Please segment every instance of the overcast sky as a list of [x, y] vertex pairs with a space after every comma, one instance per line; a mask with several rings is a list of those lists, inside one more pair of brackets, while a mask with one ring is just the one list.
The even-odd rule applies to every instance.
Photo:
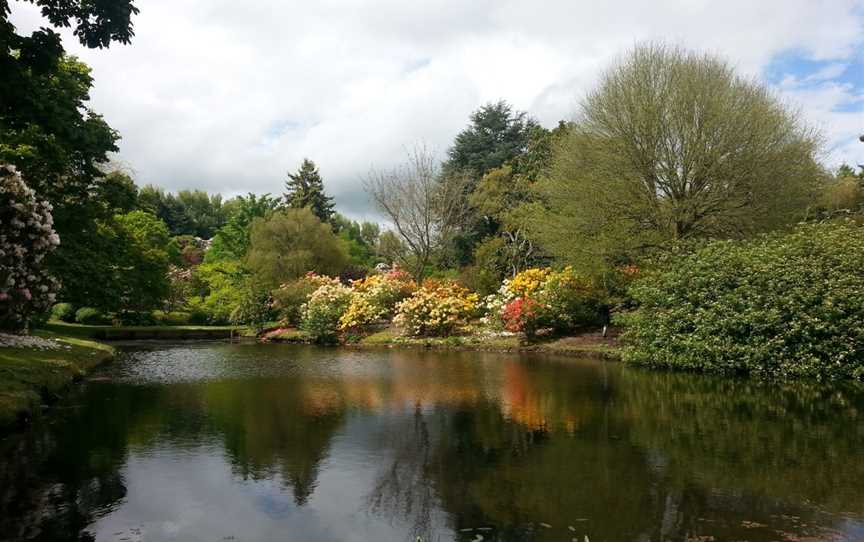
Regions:
[[[657, 39], [723, 55], [744, 73], [764, 79], [823, 131], [827, 141], [826, 164], [864, 162], [864, 146], [856, 138], [864, 129], [864, 0], [521, 1], [490, 0], [388, 1], [183, 0], [137, 0], [141, 12], [134, 22], [136, 35], [131, 45], [101, 50], [85, 50], [68, 34], [63, 35], [66, 48], [93, 67], [95, 82], [91, 103], [121, 135], [119, 159], [133, 170], [139, 185], [152, 183], [171, 190], [198, 188], [230, 195], [248, 192], [281, 193], [286, 171], [296, 169], [304, 156], [316, 161], [339, 210], [356, 218], [373, 215], [360, 182], [371, 166], [386, 167], [402, 160], [406, 146], [422, 141], [443, 153], [474, 108], [503, 98], [549, 127], [572, 116], [582, 95], [595, 84], [601, 71], [637, 41]], [[12, 2], [12, 21], [26, 32], [44, 24], [35, 5]]]

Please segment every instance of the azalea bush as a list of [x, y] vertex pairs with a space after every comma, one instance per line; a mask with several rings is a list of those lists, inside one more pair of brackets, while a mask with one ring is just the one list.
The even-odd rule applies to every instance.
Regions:
[[625, 328], [623, 357], [628, 362], [646, 366], [729, 373], [746, 373], [767, 377], [864, 378], [864, 228], [844, 223], [804, 225], [791, 233], [766, 235], [747, 241], [715, 241], [657, 271], [644, 274], [630, 290], [637, 309], [616, 318]]
[[397, 304], [412, 294], [416, 288], [416, 284], [407, 273], [398, 269], [386, 273], [371, 275], [363, 279], [353, 281], [351, 285], [353, 292], [351, 302], [340, 320], [340, 328], [344, 330], [356, 328], [383, 319], [388, 319], [394, 316]]
[[449, 280], [435, 281], [425, 281], [422, 287], [397, 305], [394, 323], [408, 335], [419, 336], [445, 336], [450, 334], [460, 325], [464, 324], [477, 314], [479, 306], [479, 296], [454, 282]]
[[37, 199], [34, 191], [28, 187], [15, 168], [7, 165], [0, 165], [0, 265], [0, 329], [17, 330], [26, 329], [33, 315], [47, 312], [54, 302], [59, 283], [45, 270], [45, 258], [59, 245], [60, 240], [53, 228], [52, 206], [48, 203]]
[[334, 342], [338, 340], [340, 319], [350, 305], [353, 293], [350, 288], [342, 284], [336, 279], [328, 279], [310, 295], [308, 301], [302, 306], [301, 313], [300, 329], [308, 333], [314, 341], [323, 343]]
[[484, 305], [487, 313], [482, 322], [493, 328], [522, 333], [532, 338], [541, 328], [548, 328], [559, 333], [571, 332], [583, 326], [598, 324], [604, 297], [602, 290], [594, 286], [593, 282], [567, 267], [560, 271], [533, 268], [521, 272], [511, 279], [505, 280], [498, 292], [486, 297]]

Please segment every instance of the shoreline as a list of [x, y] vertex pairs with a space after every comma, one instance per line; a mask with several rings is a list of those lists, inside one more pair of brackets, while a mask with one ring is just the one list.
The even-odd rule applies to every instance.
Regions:
[[64, 392], [96, 368], [115, 359], [118, 351], [110, 345], [42, 330], [37, 330], [31, 336], [58, 343], [57, 348], [16, 347], [0, 346], [0, 436], [27, 425], [32, 421], [34, 414], [59, 400]]
[[[587, 357], [608, 360], [620, 360], [620, 343], [614, 335], [604, 339], [599, 332], [593, 331], [571, 336], [554, 337], [548, 340], [529, 344], [522, 343], [518, 336], [457, 335], [441, 338], [412, 338], [395, 335], [390, 328], [368, 335], [356, 340], [332, 345], [352, 349], [377, 349], [381, 348], [394, 349], [399, 348], [450, 351], [470, 351], [499, 353], [544, 354], [578, 357]], [[265, 332], [258, 338], [259, 342], [311, 344], [305, 337], [303, 333], [295, 329], [277, 329]]]

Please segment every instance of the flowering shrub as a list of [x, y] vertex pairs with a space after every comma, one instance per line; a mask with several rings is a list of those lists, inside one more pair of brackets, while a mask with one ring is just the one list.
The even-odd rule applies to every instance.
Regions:
[[522, 332], [529, 336], [535, 335], [540, 321], [539, 316], [541, 315], [543, 307], [531, 298], [518, 297], [509, 302], [503, 307], [501, 315], [506, 330], [512, 332]]
[[546, 280], [552, 272], [550, 268], [531, 268], [518, 273], [513, 279], [504, 282], [507, 288], [515, 297], [529, 297], [542, 288]]
[[394, 323], [403, 329], [406, 334], [417, 336], [442, 336], [450, 334], [459, 325], [464, 323], [477, 312], [479, 297], [452, 281], [427, 281], [422, 287], [397, 305]]
[[28, 187], [14, 167], [6, 165], [0, 165], [0, 244], [0, 329], [20, 330], [26, 328], [33, 314], [46, 311], [54, 302], [59, 283], [44, 270], [44, 259], [61, 241], [53, 229], [52, 206], [46, 202], [37, 200], [34, 191]]
[[282, 325], [291, 326], [299, 324], [302, 317], [302, 308], [313, 292], [321, 286], [327, 284], [335, 285], [340, 283], [338, 279], [310, 272], [300, 278], [283, 284], [277, 289], [272, 292], [273, 302], [273, 308], [277, 313]]
[[311, 294], [308, 300], [301, 308], [302, 317], [299, 328], [306, 332], [317, 342], [330, 342], [335, 341], [338, 335], [340, 319], [347, 309], [352, 300], [352, 290], [338, 282], [338, 279], [328, 279]]
[[397, 304], [409, 296], [416, 289], [416, 285], [407, 273], [397, 269], [384, 274], [371, 275], [363, 279], [351, 282], [354, 293], [350, 305], [340, 320], [340, 329], [349, 329], [368, 324], [380, 319], [392, 317]]
[[539, 328], [551, 328], [557, 332], [571, 331], [576, 328], [598, 322], [602, 297], [601, 292], [587, 279], [577, 274], [569, 267], [559, 271], [548, 269], [529, 269], [520, 273], [510, 280], [505, 280], [498, 292], [487, 297], [484, 304], [487, 313], [482, 322], [492, 327], [513, 332], [522, 332], [529, 336], [533, 336]]

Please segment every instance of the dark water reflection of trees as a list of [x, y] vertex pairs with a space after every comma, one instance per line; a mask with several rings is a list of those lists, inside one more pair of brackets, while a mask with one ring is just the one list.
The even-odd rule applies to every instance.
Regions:
[[368, 430], [365, 439], [340, 444], [382, 459], [372, 467], [376, 478], [357, 499], [358, 508], [379, 517], [407, 522], [415, 535], [434, 540], [445, 524], [466, 541], [483, 532], [487, 540], [558, 540], [588, 534], [591, 540], [704, 540], [715, 539], [780, 540], [852, 538], [864, 518], [864, 393], [839, 384], [796, 383], [779, 385], [690, 375], [649, 373], [593, 361], [533, 359], [499, 355], [411, 352], [374, 353], [343, 363], [315, 364], [313, 349], [299, 369], [286, 374], [159, 383], [118, 382], [93, 384], [62, 405], [45, 425], [0, 443], [0, 539], [75, 540], [95, 520], [122, 505], [131, 490], [122, 474], [130, 451], [209, 444], [223, 451], [237, 480], [280, 480], [298, 507], [310, 506], [338, 433], [345, 439], [347, 425], [362, 423]]

